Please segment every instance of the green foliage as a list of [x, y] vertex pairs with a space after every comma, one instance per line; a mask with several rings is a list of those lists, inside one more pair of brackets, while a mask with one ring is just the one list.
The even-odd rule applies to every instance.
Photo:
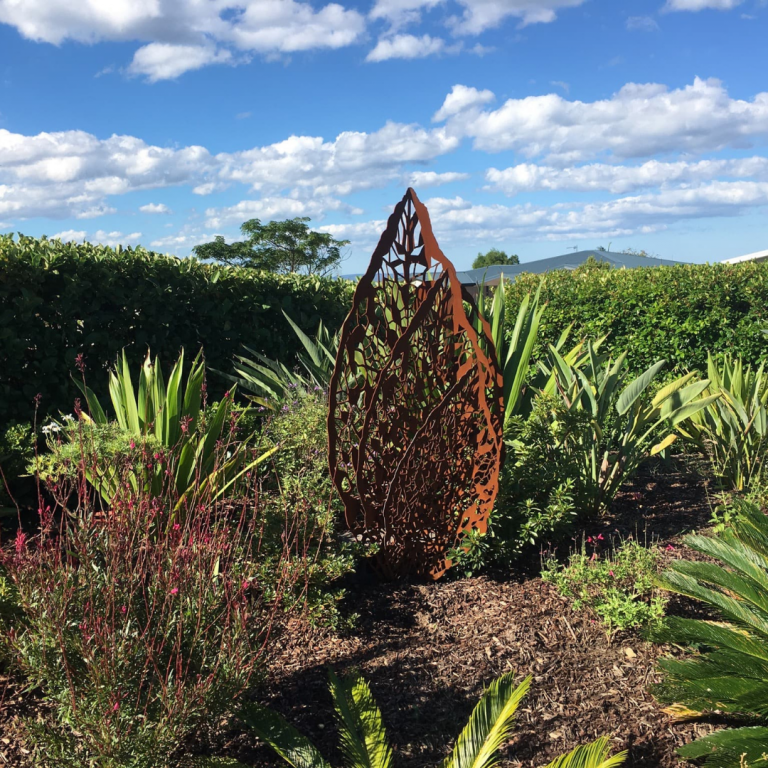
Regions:
[[602, 558], [587, 554], [587, 545], [597, 546], [596, 537], [591, 537], [582, 544], [581, 552], [572, 553], [566, 566], [562, 566], [553, 558], [548, 558], [543, 565], [542, 578], [555, 585], [561, 594], [572, 599], [573, 610], [590, 609], [600, 617], [609, 635], [617, 631], [634, 628], [658, 626], [663, 618], [667, 601], [654, 586], [659, 554], [656, 547], [647, 548], [630, 538], [625, 541], [611, 553], [610, 557]]
[[[314, 552], [314, 561], [306, 563], [305, 591], [300, 597], [306, 607], [310, 622], [337, 626], [343, 621], [337, 609], [344, 592], [334, 587], [334, 582], [353, 569], [356, 558], [364, 554], [359, 545], [341, 537], [336, 529], [337, 521], [343, 520], [343, 506], [334, 489], [328, 471], [327, 442], [327, 401], [322, 393], [296, 388], [291, 399], [285, 401], [279, 410], [268, 415], [254, 447], [255, 455], [263, 455], [277, 449], [260, 468], [261, 503], [268, 509], [274, 508], [274, 519], [279, 521], [280, 511], [287, 504], [301, 512], [305, 530], [296, 533], [297, 548], [307, 547]], [[319, 543], [315, 543], [321, 531], [323, 536]]]
[[[195, 358], [183, 385], [184, 354], [183, 350], [170, 374], [166, 386], [158, 358], [153, 362], [148, 354], [140, 371], [136, 390], [125, 352], [110, 375], [109, 390], [118, 428], [129, 441], [128, 448], [133, 452], [138, 439], [140, 453], [150, 454], [154, 461], [136, 461], [131, 476], [134, 489], [140, 484], [156, 496], [165, 486], [169, 475], [173, 477], [177, 500], [173, 511], [189, 509], [195, 505], [197, 493], [211, 491], [212, 498], [218, 498], [237, 480], [267, 458], [266, 454], [245, 460], [245, 443], [232, 441], [231, 434], [236, 425], [230, 419], [232, 395], [225, 396], [203, 421], [205, 378], [205, 366], [200, 354]], [[57, 464], [64, 462], [64, 467], [81, 464], [89, 481], [108, 503], [112, 501], [126, 476], [125, 467], [114, 460], [125, 451], [125, 440], [116, 450], [115, 441], [120, 439], [110, 427], [110, 420], [95, 394], [82, 381], [79, 385], [86, 399], [89, 412], [79, 411], [80, 421], [85, 423], [85, 430], [72, 422], [63, 434], [69, 435], [69, 448], [56, 439], [49, 443], [53, 456], [47, 469], [48, 476], [55, 476]], [[71, 446], [82, 453], [84, 446], [89, 460], [79, 461]], [[223, 461], [220, 448], [225, 439], [228, 445], [228, 455]], [[84, 435], [92, 440], [83, 442]], [[92, 424], [101, 429], [90, 429]]]
[[492, 248], [484, 254], [479, 252], [472, 265], [473, 269], [481, 268], [496, 265], [515, 265], [519, 264], [519, 257], [515, 254], [507, 255], [505, 251], [496, 248]]
[[[205, 350], [208, 367], [230, 371], [231, 361], [244, 342], [266, 356], [291, 361], [301, 346], [281, 310], [285, 310], [304, 331], [313, 332], [321, 319], [332, 331], [339, 327], [349, 308], [354, 285], [347, 281], [297, 275], [280, 275], [157, 255], [142, 249], [112, 249], [104, 246], [0, 235], [0, 426], [11, 421], [32, 421], [35, 395], [40, 394], [42, 414], [71, 413], [78, 391], [72, 379], [77, 354], [83, 353], [90, 383], [100, 400], [107, 396], [107, 378], [99, 378], [125, 348], [130, 367], [141, 365], [149, 347], [165, 361], [175, 359], [181, 348]], [[209, 384], [209, 397], [219, 399], [228, 386], [216, 377]]]
[[563, 454], [571, 454], [578, 467], [577, 488], [583, 512], [592, 516], [602, 511], [613, 498], [621, 485], [647, 457], [663, 451], [677, 439], [673, 429], [716, 400], [720, 395], [701, 397], [709, 381], [694, 381], [694, 374], [688, 374], [659, 389], [651, 399], [647, 394], [665, 363], [659, 360], [633, 380], [626, 365], [627, 354], [623, 353], [614, 361], [596, 353], [592, 345], [588, 344], [586, 357], [582, 365], [569, 365], [554, 347], [550, 347], [551, 365], [559, 395], [569, 412], [579, 411], [587, 418], [579, 423], [586, 428], [567, 430], [554, 447]]
[[236, 356], [234, 368], [237, 375], [224, 374], [227, 378], [240, 386], [242, 390], [253, 393], [252, 401], [269, 408], [278, 408], [287, 400], [291, 398], [297, 388], [321, 390], [327, 390], [333, 370], [339, 342], [339, 333], [332, 335], [321, 321], [314, 339], [305, 334], [286, 313], [286, 318], [304, 348], [303, 352], [297, 353], [297, 359], [303, 371], [292, 369], [281, 362], [267, 357], [246, 346], [245, 349], [252, 357]]
[[690, 535], [685, 538], [686, 545], [707, 557], [707, 561], [675, 561], [659, 582], [664, 588], [702, 602], [718, 616], [710, 620], [669, 617], [662, 628], [653, 635], [655, 640], [691, 647], [692, 653], [681, 658], [666, 658], [660, 662], [664, 677], [656, 692], [661, 700], [685, 707], [687, 715], [716, 712], [735, 716], [745, 727], [719, 731], [684, 747], [678, 752], [685, 758], [706, 758], [705, 765], [721, 768], [764, 765], [768, 741], [768, 519], [760, 509], [742, 501], [731, 525], [714, 536]]
[[[459, 736], [452, 752], [441, 764], [441, 768], [490, 768], [498, 764], [498, 751], [511, 737], [514, 716], [531, 683], [530, 676], [517, 684], [513, 673], [507, 673], [492, 682], [476, 706], [467, 724]], [[381, 714], [364, 679], [357, 672], [340, 680], [331, 672], [331, 691], [338, 721], [343, 755], [347, 768], [390, 768], [392, 757]], [[241, 715], [244, 722], [284, 760], [295, 768], [330, 768], [328, 764], [312, 744], [278, 714], [258, 704], [246, 704]], [[624, 763], [626, 751], [609, 758], [610, 748], [607, 739], [601, 738], [589, 745], [580, 747], [552, 762], [547, 768], [613, 768]]]
[[706, 371], [708, 350], [716, 358], [728, 353], [754, 366], [768, 357], [762, 329], [768, 325], [768, 263], [747, 262], [734, 265], [721, 264], [598, 270], [584, 267], [574, 270], [556, 270], [543, 275], [530, 273], [517, 276], [507, 293], [510, 324], [525, 296], [536, 290], [543, 278], [541, 299], [548, 307], [540, 330], [538, 356], [570, 325], [578, 338], [609, 337], [605, 349], [615, 357], [623, 350], [628, 351], [627, 367], [635, 377], [659, 359], [668, 360], [668, 377], [695, 369]]
[[248, 239], [244, 241], [227, 244], [222, 236], [217, 236], [213, 242], [198, 245], [193, 248], [195, 255], [204, 260], [214, 260], [230, 265], [274, 272], [327, 275], [341, 263], [341, 249], [350, 243], [346, 240], [336, 240], [329, 234], [310, 230], [307, 224], [309, 217], [301, 217], [282, 221], [273, 221], [263, 224], [257, 219], [251, 219], [242, 224], [241, 231]]
[[694, 415], [681, 431], [709, 456], [715, 477], [729, 489], [741, 491], [762, 479], [764, 468], [763, 459], [768, 441], [768, 377], [762, 364], [754, 372], [740, 360], [726, 355], [721, 364], [717, 364], [710, 355], [707, 360], [709, 385], [704, 394], [721, 396], [705, 409]]
[[507, 454], [501, 477], [500, 490], [491, 520], [491, 532], [494, 559], [506, 564], [535, 542], [557, 542], [569, 532], [582, 504], [581, 489], [576, 487], [580, 470], [575, 452], [559, 448], [569, 444], [571, 433], [579, 434], [588, 428], [588, 421], [584, 413], [577, 410], [569, 410], [559, 398], [549, 395], [541, 395], [534, 400], [532, 413], [524, 420], [519, 417], [510, 423], [505, 434]]
[[20, 503], [31, 501], [35, 494], [34, 483], [33, 479], [24, 477], [28, 466], [34, 458], [37, 438], [32, 425], [28, 422], [19, 424], [11, 423], [0, 433], [0, 515], [5, 509], [9, 514], [17, 512], [13, 502]]

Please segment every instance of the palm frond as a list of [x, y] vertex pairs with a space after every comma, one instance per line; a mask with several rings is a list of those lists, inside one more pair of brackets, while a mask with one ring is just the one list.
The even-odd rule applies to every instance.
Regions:
[[241, 711], [240, 718], [259, 738], [268, 744], [288, 763], [296, 768], [331, 768], [313, 744], [279, 714], [268, 708], [255, 703], [248, 703]]
[[562, 755], [549, 764], [546, 768], [614, 768], [624, 763], [627, 756], [627, 751], [623, 751], [610, 757], [610, 744], [608, 738], [602, 737], [587, 745], [580, 745], [566, 755]]
[[359, 673], [354, 673], [340, 680], [332, 670], [329, 672], [332, 695], [339, 723], [341, 747], [350, 768], [389, 768], [392, 760], [392, 751], [388, 742], [380, 711], [371, 693], [369, 686]]
[[516, 686], [514, 673], [507, 673], [496, 680], [490, 685], [475, 708], [467, 724], [458, 738], [452, 753], [443, 763], [443, 768], [490, 768], [497, 763], [499, 749], [510, 736], [514, 715], [522, 699], [529, 689], [532, 678], [528, 677]]

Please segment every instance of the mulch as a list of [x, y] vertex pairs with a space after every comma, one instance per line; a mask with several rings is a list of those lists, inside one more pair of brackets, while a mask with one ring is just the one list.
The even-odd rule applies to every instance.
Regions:
[[[254, 695], [277, 711], [310, 738], [334, 765], [341, 765], [327, 676], [329, 666], [340, 674], [359, 668], [369, 682], [396, 753], [396, 764], [408, 768], [435, 766], [447, 754], [486, 685], [506, 671], [533, 676], [532, 689], [519, 710], [513, 740], [503, 749], [501, 765], [536, 768], [577, 745], [607, 734], [617, 749], [629, 749], [628, 767], [669, 768], [680, 765], [674, 750], [692, 739], [712, 731], [713, 724], [675, 721], [661, 710], [648, 689], [656, 680], [656, 660], [669, 649], [650, 644], [631, 631], [608, 638], [600, 623], [587, 612], [574, 612], [566, 599], [538, 577], [506, 574], [424, 583], [380, 584], [362, 570], [349, 584], [343, 610], [359, 615], [350, 631], [302, 630], [282, 636], [267, 680]], [[623, 488], [609, 513], [583, 534], [604, 533], [604, 540], [634, 536], [674, 547], [666, 557], [690, 556], [680, 539], [685, 532], [707, 527], [713, 503], [706, 483], [687, 459], [671, 465], [650, 464]], [[212, 735], [213, 754], [226, 754], [256, 768], [280, 765], [278, 758], [235, 724]], [[24, 766], [15, 719], [22, 696], [11, 686], [0, 703], [0, 765]], [[694, 606], [675, 600], [672, 611], [692, 612]], [[28, 702], [20, 713], [31, 714]]]

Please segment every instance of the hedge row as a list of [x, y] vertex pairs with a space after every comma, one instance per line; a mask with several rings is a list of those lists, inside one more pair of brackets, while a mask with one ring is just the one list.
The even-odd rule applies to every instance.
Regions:
[[554, 342], [563, 330], [573, 323], [575, 337], [594, 339], [609, 334], [604, 348], [616, 354], [626, 349], [630, 366], [637, 374], [662, 357], [668, 361], [668, 371], [706, 370], [707, 351], [717, 355], [728, 353], [741, 356], [754, 365], [768, 359], [768, 341], [762, 331], [768, 327], [768, 263], [748, 262], [734, 265], [715, 264], [627, 269], [608, 269], [587, 265], [572, 271], [561, 270], [543, 275], [523, 274], [508, 289], [508, 314], [513, 323], [519, 303], [527, 291], [534, 291], [542, 280], [542, 298], [548, 305], [542, 319], [541, 340], [545, 345]]
[[[321, 318], [329, 327], [339, 327], [350, 305], [353, 285], [347, 281], [293, 275], [285, 276], [204, 264], [195, 260], [161, 256], [142, 249], [118, 249], [88, 244], [83, 245], [26, 237], [0, 236], [0, 426], [10, 420], [30, 419], [35, 396], [41, 394], [41, 409], [48, 414], [71, 411], [77, 391], [71, 379], [77, 354], [84, 354], [88, 383], [96, 392], [106, 393], [106, 369], [125, 346], [136, 363], [149, 349], [169, 365], [182, 347], [193, 354], [203, 347], [209, 367], [227, 371], [243, 343], [267, 355], [293, 361], [298, 342], [280, 310], [284, 309], [305, 331], [314, 332]], [[227, 387], [224, 380], [212, 375], [209, 385], [214, 397]]]

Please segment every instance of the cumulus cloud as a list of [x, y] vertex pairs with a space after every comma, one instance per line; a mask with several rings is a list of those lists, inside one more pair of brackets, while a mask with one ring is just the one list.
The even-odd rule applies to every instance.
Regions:
[[623, 194], [644, 188], [661, 187], [673, 184], [689, 184], [723, 177], [768, 181], [768, 158], [756, 156], [742, 159], [713, 159], [694, 162], [687, 161], [667, 162], [652, 160], [639, 165], [613, 165], [597, 163], [570, 168], [524, 163], [501, 170], [494, 168], [487, 169], [485, 176], [490, 190], [499, 191], [511, 196], [526, 192], [567, 190], [574, 191], [606, 191], [616, 194]]
[[232, 206], [220, 208], [210, 208], [206, 210], [206, 226], [214, 229], [218, 229], [231, 225], [240, 225], [244, 221], [254, 218], [269, 220], [274, 219], [283, 219], [306, 216], [316, 219], [323, 217], [326, 212], [334, 210], [345, 210], [349, 212], [353, 212], [350, 207], [335, 199], [327, 198], [316, 198], [305, 200], [287, 197], [264, 197], [257, 200], [244, 200]]
[[485, 104], [495, 100], [495, 95], [489, 90], [479, 90], [473, 87], [468, 87], [460, 84], [453, 86], [452, 90], [446, 97], [441, 107], [433, 116], [433, 122], [441, 122], [458, 115], [462, 115], [466, 119], [469, 113]]
[[440, 38], [434, 38], [429, 35], [418, 37], [408, 34], [400, 34], [390, 38], [381, 39], [366, 57], [366, 61], [373, 62], [379, 62], [391, 59], [408, 59], [423, 58], [441, 52], [445, 49], [445, 42]]
[[[459, 17], [449, 17], [448, 21], [457, 34], [478, 34], [489, 28], [497, 26], [506, 19], [511, 17], [518, 19], [521, 26], [537, 23], [548, 23], [556, 20], [558, 10], [582, 5], [586, 0], [458, 0], [463, 12]], [[439, 0], [376, 0], [371, 13], [372, 18], [388, 20], [395, 28], [418, 21], [422, 11], [438, 6]]]
[[160, 203], [160, 204], [149, 203], [139, 207], [139, 211], [149, 214], [169, 214], [173, 212], [164, 204]]
[[142, 236], [142, 232], [137, 232], [126, 234], [119, 231], [113, 231], [107, 232], [103, 230], [98, 230], [86, 239], [90, 242], [92, 242], [113, 247], [120, 245], [134, 245], [138, 244]]
[[81, 242], [85, 240], [87, 234], [85, 230], [73, 230], [69, 229], [55, 234], [51, 236], [51, 239], [57, 239], [63, 242]]
[[[609, 153], [618, 158], [642, 157], [668, 152], [687, 152], [700, 153], [720, 150], [726, 147], [748, 147], [768, 134], [768, 92], [759, 93], [752, 101], [731, 98], [719, 80], [696, 78], [692, 85], [673, 90], [659, 84], [627, 84], [609, 99], [592, 102], [570, 101], [556, 94], [510, 99], [496, 110], [481, 110], [477, 89], [456, 85], [434, 119], [438, 121], [447, 120], [448, 132], [473, 138], [475, 148], [491, 152], [515, 150], [529, 157], [548, 156], [552, 162], [571, 163]], [[482, 99], [490, 101], [493, 95], [486, 91]]]
[[466, 180], [471, 176], [467, 173], [453, 172], [438, 173], [433, 171], [416, 171], [411, 174], [407, 181], [408, 186], [416, 188], [422, 188], [433, 187], [455, 182]]
[[705, 9], [728, 10], [732, 9], [742, 4], [743, 0], [668, 0], [663, 10], [672, 11], [700, 11]]
[[128, 70], [129, 74], [146, 76], [149, 82], [156, 82], [160, 80], [174, 79], [188, 71], [198, 69], [213, 63], [226, 63], [232, 61], [232, 53], [228, 50], [217, 50], [213, 47], [202, 45], [179, 45], [163, 43], [152, 43], [137, 49]]
[[67, 40], [89, 43], [104, 41], [136, 41], [148, 44], [136, 51], [129, 69], [131, 74], [146, 75], [150, 82], [177, 77], [187, 71], [215, 63], [234, 62], [236, 53], [283, 53], [325, 48], [337, 48], [355, 43], [364, 35], [366, 19], [358, 12], [333, 3], [317, 8], [309, 3], [292, 0], [141, 0], [84, 0], [74, 3], [67, 0], [0, 0], [0, 22], [14, 26], [25, 37], [37, 41], [59, 44]]

